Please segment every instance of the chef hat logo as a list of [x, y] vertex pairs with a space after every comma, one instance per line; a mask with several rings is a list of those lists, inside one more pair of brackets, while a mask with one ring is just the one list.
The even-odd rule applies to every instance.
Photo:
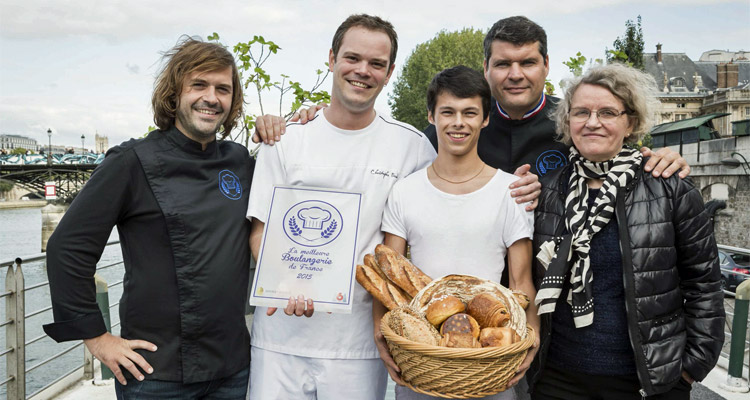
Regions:
[[308, 229], [322, 229], [322, 224], [327, 221], [331, 219], [331, 213], [328, 211], [318, 207], [311, 207], [309, 208], [304, 208], [299, 210], [297, 214], [298, 218], [303, 221], [303, 228]]

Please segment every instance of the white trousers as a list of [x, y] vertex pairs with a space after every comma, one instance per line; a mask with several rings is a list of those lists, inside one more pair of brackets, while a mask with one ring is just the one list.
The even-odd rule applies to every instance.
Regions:
[[252, 346], [251, 351], [250, 386], [248, 400], [287, 400], [291, 399], [326, 400], [384, 400], [388, 376], [381, 359], [326, 359], [295, 356], [262, 349]]

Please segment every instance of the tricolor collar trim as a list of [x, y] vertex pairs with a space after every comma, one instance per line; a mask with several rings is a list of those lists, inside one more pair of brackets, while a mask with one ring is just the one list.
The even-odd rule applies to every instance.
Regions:
[[[546, 96], [543, 92], [540, 100], [536, 106], [531, 110], [524, 114], [521, 119], [527, 119], [532, 117], [539, 113], [544, 107], [546, 103]], [[496, 106], [499, 113], [502, 117], [511, 121], [511, 117], [501, 108], [499, 104], [496, 99]]]

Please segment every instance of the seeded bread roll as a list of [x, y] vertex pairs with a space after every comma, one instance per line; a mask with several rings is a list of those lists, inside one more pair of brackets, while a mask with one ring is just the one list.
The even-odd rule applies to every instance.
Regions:
[[466, 333], [471, 334], [474, 338], [478, 338], [480, 333], [480, 327], [476, 320], [467, 314], [463, 313], [453, 315], [444, 321], [440, 329], [440, 333], [444, 335], [451, 332], [456, 333]]
[[452, 315], [464, 312], [466, 308], [465, 304], [455, 296], [446, 296], [435, 299], [429, 303], [426, 313], [427, 320], [437, 327]]
[[399, 253], [384, 244], [378, 244], [375, 249], [375, 259], [378, 265], [388, 279], [411, 297], [415, 295], [431, 281], [431, 279]]
[[498, 327], [505, 326], [509, 320], [509, 314], [503, 302], [491, 294], [487, 293], [481, 293], [470, 300], [467, 307], [468, 314], [475, 318], [481, 328], [494, 327]]
[[437, 330], [432, 326], [420, 312], [409, 307], [400, 307], [389, 312], [389, 326], [396, 334], [412, 341], [436, 346], [440, 343], [441, 337]]

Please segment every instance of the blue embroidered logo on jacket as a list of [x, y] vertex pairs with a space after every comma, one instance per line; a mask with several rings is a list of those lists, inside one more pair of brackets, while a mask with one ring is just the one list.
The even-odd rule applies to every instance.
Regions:
[[535, 163], [536, 168], [540, 176], [544, 176], [549, 172], [556, 169], [561, 167], [567, 164], [567, 160], [565, 156], [561, 151], [557, 150], [547, 150], [539, 155]]
[[221, 193], [226, 197], [232, 200], [238, 200], [242, 195], [242, 187], [239, 179], [236, 174], [229, 170], [222, 170], [219, 174], [219, 188]]

